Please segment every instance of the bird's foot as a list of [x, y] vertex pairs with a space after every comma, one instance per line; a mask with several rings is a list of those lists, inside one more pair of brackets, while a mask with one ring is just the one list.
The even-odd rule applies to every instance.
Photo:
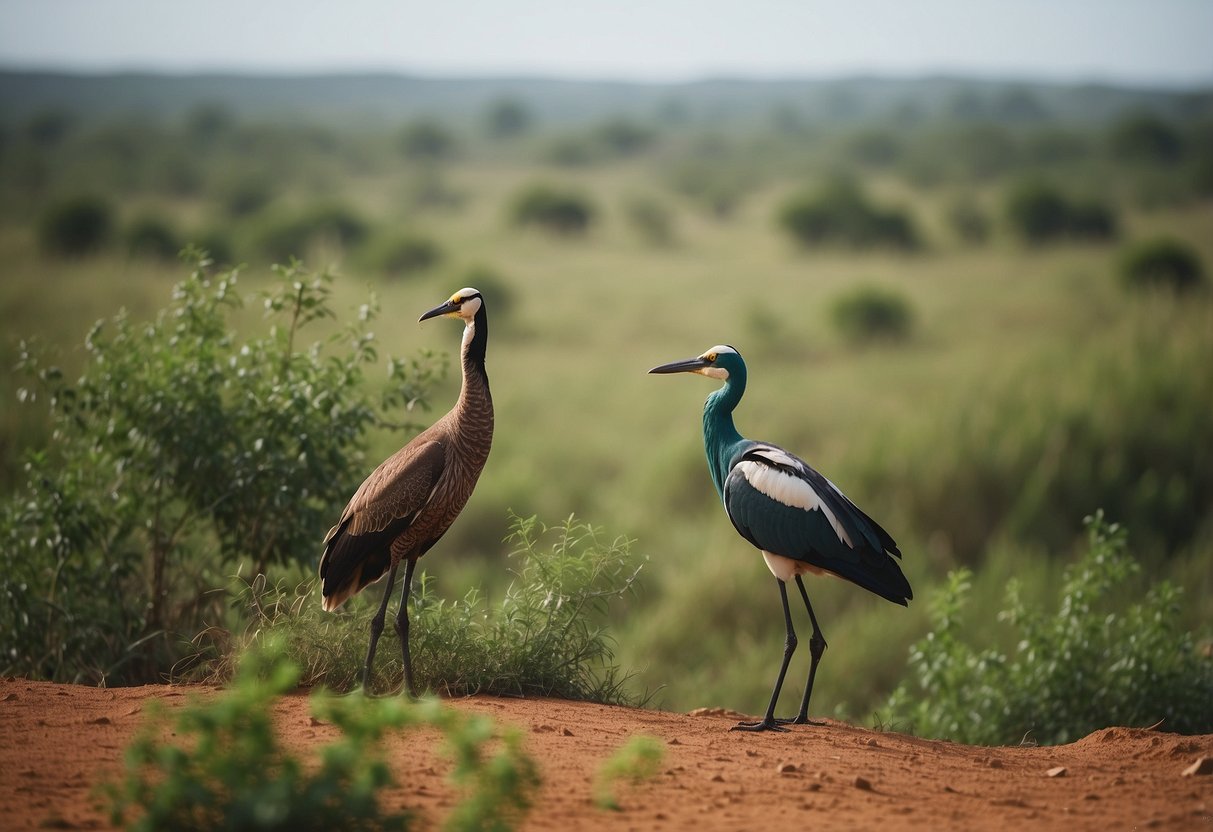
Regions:
[[736, 731], [759, 732], [763, 731], [786, 732], [789, 730], [778, 724], [780, 720], [770, 719], [766, 719], [756, 722], [740, 722], [729, 730]]
[[807, 715], [798, 715], [797, 717], [791, 718], [777, 718], [774, 720], [777, 724], [784, 725], [802, 725], [823, 726], [826, 724], [821, 721], [814, 721], [807, 718]]

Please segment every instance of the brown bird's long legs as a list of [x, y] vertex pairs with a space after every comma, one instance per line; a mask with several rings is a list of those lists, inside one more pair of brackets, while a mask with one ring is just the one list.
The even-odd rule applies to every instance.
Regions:
[[408, 559], [406, 566], [399, 608], [395, 622], [395, 627], [401, 643], [403, 661], [405, 690], [415, 700], [417, 696], [413, 680], [409, 640], [409, 621], [407, 607], [413, 573], [416, 563], [416, 559]]
[[362, 676], [362, 692], [369, 695], [370, 691], [369, 685], [372, 667], [378, 641], [384, 626], [387, 607], [397, 573], [398, 563], [394, 563], [391, 568], [387, 579], [383, 599], [376, 615], [372, 618], [370, 627], [371, 635], [370, 642]]

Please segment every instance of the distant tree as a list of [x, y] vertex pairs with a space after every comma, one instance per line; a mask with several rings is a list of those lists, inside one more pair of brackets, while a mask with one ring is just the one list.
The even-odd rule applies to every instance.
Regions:
[[1011, 227], [1027, 242], [1037, 244], [1061, 238], [1068, 233], [1069, 205], [1061, 191], [1049, 184], [1035, 180], [1023, 182], [1014, 187], [1007, 195], [1005, 212]]
[[183, 245], [173, 227], [165, 220], [157, 216], [147, 215], [138, 218], [129, 225], [124, 234], [125, 243], [128, 253], [133, 257], [167, 260], [174, 259], [182, 249]]
[[1190, 290], [1205, 283], [1204, 269], [1199, 254], [1188, 244], [1173, 238], [1158, 238], [1137, 243], [1122, 253], [1120, 271], [1123, 282], [1131, 288], [1161, 287], [1181, 291]]
[[669, 208], [661, 202], [653, 198], [645, 196], [635, 196], [626, 201], [624, 207], [624, 215], [635, 232], [647, 243], [652, 246], [669, 246], [674, 240], [673, 216]]
[[1123, 117], [1112, 127], [1109, 139], [1113, 153], [1122, 160], [1167, 164], [1177, 162], [1183, 155], [1183, 140], [1179, 132], [1166, 121], [1147, 113], [1139, 113]]
[[916, 249], [921, 243], [911, 216], [899, 209], [880, 207], [871, 202], [857, 184], [849, 180], [838, 180], [817, 191], [794, 195], [782, 205], [777, 220], [798, 242], [805, 246], [840, 245], [858, 248], [886, 246], [906, 250]]
[[831, 307], [831, 314], [834, 324], [843, 336], [854, 343], [879, 341], [900, 340], [908, 336], [913, 325], [913, 312], [908, 302], [900, 293], [874, 286], [867, 286], [858, 288], [835, 299]]
[[444, 125], [434, 120], [425, 119], [416, 121], [406, 125], [400, 132], [399, 145], [407, 159], [436, 161], [447, 159], [455, 155], [457, 148], [457, 142], [453, 133]]
[[25, 127], [24, 133], [35, 143], [42, 146], [50, 146], [58, 144], [71, 132], [75, 125], [75, 118], [66, 112], [55, 110], [51, 110], [35, 114], [30, 118]]
[[1007, 195], [1005, 212], [1009, 224], [1022, 239], [1031, 244], [1041, 244], [1068, 238], [1091, 241], [1102, 241], [1116, 238], [1118, 224], [1114, 208], [1096, 199], [1072, 199], [1054, 185], [1040, 180], [1025, 180], [1012, 188]]
[[403, 277], [430, 269], [442, 260], [442, 249], [432, 238], [413, 232], [402, 232], [373, 242], [368, 246], [370, 250], [367, 256], [373, 267], [389, 277]]
[[489, 136], [498, 139], [510, 139], [527, 132], [531, 127], [534, 119], [532, 113], [521, 101], [511, 98], [503, 98], [492, 103], [489, 107], [485, 116], [486, 130]]
[[94, 197], [79, 196], [56, 203], [47, 208], [38, 220], [37, 237], [40, 249], [47, 254], [70, 256], [80, 256], [93, 253], [107, 244], [112, 236], [114, 225], [113, 210], [107, 202]]
[[204, 103], [194, 108], [186, 115], [184, 128], [187, 136], [193, 141], [199, 144], [208, 145], [215, 141], [234, 126], [235, 120], [231, 114], [224, 105], [217, 103]]
[[599, 124], [592, 132], [593, 139], [612, 155], [627, 156], [641, 151], [651, 144], [655, 137], [654, 131], [650, 128], [628, 119], [614, 118]]
[[520, 225], [534, 225], [559, 234], [570, 235], [582, 234], [587, 230], [594, 218], [594, 207], [587, 197], [572, 190], [540, 184], [529, 187], [517, 194], [511, 206], [511, 217], [514, 223]]

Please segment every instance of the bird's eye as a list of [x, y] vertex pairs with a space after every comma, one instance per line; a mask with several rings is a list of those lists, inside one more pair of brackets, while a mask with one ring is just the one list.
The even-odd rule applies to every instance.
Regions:
[[706, 360], [713, 363], [717, 360], [717, 353], [711, 352], [705, 356]]

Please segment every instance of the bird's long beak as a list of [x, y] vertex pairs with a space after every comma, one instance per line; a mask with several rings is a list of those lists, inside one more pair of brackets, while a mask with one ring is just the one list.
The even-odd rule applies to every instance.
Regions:
[[459, 313], [460, 306], [450, 300], [426, 312], [418, 318], [418, 323], [435, 317]]
[[651, 374], [669, 374], [685, 372], [695, 372], [712, 365], [702, 357], [693, 358], [677, 361], [665, 364], [655, 367], [648, 371]]

